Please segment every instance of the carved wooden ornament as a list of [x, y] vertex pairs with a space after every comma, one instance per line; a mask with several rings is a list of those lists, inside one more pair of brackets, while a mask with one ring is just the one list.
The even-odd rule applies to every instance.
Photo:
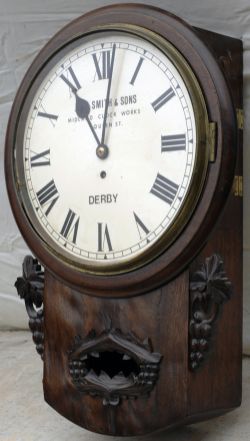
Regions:
[[29, 326], [33, 336], [33, 340], [36, 345], [36, 350], [43, 360], [44, 346], [44, 325], [43, 304], [44, 282], [44, 272], [37, 260], [30, 256], [26, 256], [23, 263], [23, 273], [22, 277], [18, 277], [15, 283], [15, 286], [21, 299], [24, 299], [26, 308], [29, 318]]
[[103, 404], [117, 406], [121, 398], [127, 399], [131, 397], [137, 398], [141, 395], [148, 396], [158, 378], [159, 364], [161, 359], [161, 355], [151, 351], [148, 339], [143, 344], [137, 340], [133, 334], [123, 336], [120, 330], [111, 329], [103, 332], [98, 337], [93, 329], [86, 338], [76, 337], [74, 347], [70, 352], [69, 359], [69, 363], [70, 373], [76, 386], [81, 392], [88, 393], [92, 396], [99, 396], [103, 397]]
[[218, 319], [222, 309], [223, 303], [229, 300], [232, 294], [232, 288], [231, 283], [226, 276], [222, 259], [220, 256], [216, 254], [206, 259], [200, 269], [195, 272], [191, 275], [190, 286], [190, 323], [189, 327], [190, 339], [190, 366], [192, 370], [197, 370], [209, 353], [211, 344], [210, 341], [213, 336], [215, 325]]

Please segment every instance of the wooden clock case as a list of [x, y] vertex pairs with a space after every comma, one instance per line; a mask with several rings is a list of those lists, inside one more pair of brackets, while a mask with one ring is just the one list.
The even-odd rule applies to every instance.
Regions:
[[[7, 131], [5, 164], [8, 193], [16, 221], [29, 247], [45, 268], [44, 273], [33, 258], [25, 258], [22, 278], [18, 278], [16, 285], [19, 293], [25, 300], [35, 343], [44, 361], [44, 399], [60, 413], [73, 422], [89, 430], [110, 435], [139, 435], [181, 424], [194, 422], [222, 414], [240, 405], [241, 399], [242, 291], [242, 43], [238, 40], [192, 27], [171, 14], [151, 6], [131, 4], [106, 7], [89, 13], [72, 22], [57, 34], [45, 47], [32, 64], [19, 89], [12, 110]], [[204, 95], [211, 125], [211, 157], [203, 190], [195, 210], [186, 226], [171, 246], [158, 257], [144, 266], [124, 274], [110, 275], [94, 275], [72, 267], [52, 253], [33, 228], [25, 214], [20, 202], [13, 163], [14, 159], [13, 149], [20, 110], [32, 82], [49, 58], [68, 42], [97, 26], [127, 23], [145, 28], [167, 39], [181, 53], [193, 70]]]

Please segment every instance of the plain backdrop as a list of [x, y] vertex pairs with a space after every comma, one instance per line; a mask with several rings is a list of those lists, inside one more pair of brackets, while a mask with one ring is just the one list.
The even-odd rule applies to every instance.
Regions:
[[[27, 319], [24, 304], [18, 299], [14, 286], [15, 279], [21, 274], [21, 267], [24, 256], [29, 252], [16, 226], [9, 204], [6, 192], [3, 167], [4, 141], [8, 118], [12, 102], [18, 87], [27, 69], [38, 52], [53, 34], [72, 19], [92, 9], [119, 1], [89, 0], [0, 0], [0, 329], [27, 328]], [[193, 25], [234, 37], [243, 39], [244, 47], [244, 104], [245, 118], [244, 141], [244, 351], [250, 353], [250, 205], [249, 201], [250, 189], [250, 154], [249, 150], [250, 128], [249, 118], [250, 113], [250, 0], [169, 0], [143, 1], [137, 0], [137, 3], [147, 3], [164, 8], [178, 15]], [[126, 3], [120, 0], [119, 3]]]

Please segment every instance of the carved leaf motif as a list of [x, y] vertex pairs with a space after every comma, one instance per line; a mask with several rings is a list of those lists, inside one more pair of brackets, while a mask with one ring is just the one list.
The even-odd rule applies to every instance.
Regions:
[[224, 268], [223, 262], [220, 256], [215, 254], [208, 258], [207, 258], [205, 262], [201, 267], [201, 269], [197, 271], [192, 275], [190, 283], [190, 291], [197, 292], [197, 295], [201, 294], [199, 298], [211, 298], [212, 296], [214, 302], [220, 304], [227, 300], [229, 300], [232, 294], [232, 288], [231, 283], [227, 277]]

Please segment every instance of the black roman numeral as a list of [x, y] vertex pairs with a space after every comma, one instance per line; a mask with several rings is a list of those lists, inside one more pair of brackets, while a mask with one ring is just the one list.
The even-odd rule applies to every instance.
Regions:
[[110, 78], [111, 70], [111, 50], [107, 50], [109, 51], [102, 51], [97, 58], [97, 54], [92, 54], [96, 70], [96, 74], [97, 74], [99, 80], [106, 79]]
[[174, 200], [178, 190], [178, 185], [158, 173], [154, 184], [150, 192], [159, 198], [171, 205]]
[[79, 224], [80, 217], [75, 214], [70, 208], [66, 217], [62, 228], [60, 234], [66, 238], [67, 239], [69, 239], [71, 236], [72, 237], [72, 241], [75, 245], [76, 242]]
[[130, 82], [131, 85], [134, 85], [136, 79], [141, 68], [142, 64], [144, 60], [144, 58], [140, 57], [140, 59], [138, 63], [134, 73]]
[[58, 115], [50, 114], [45, 112], [41, 112], [39, 111], [37, 115], [41, 117], [50, 119], [51, 120], [56, 120], [58, 119]]
[[148, 228], [145, 225], [135, 212], [133, 212], [136, 224], [140, 238], [141, 239], [143, 238], [142, 231], [147, 235], [149, 232]]
[[172, 88], [171, 87], [166, 91], [152, 103], [151, 104], [155, 112], [159, 110], [162, 106], [166, 104], [169, 100], [175, 96], [175, 94]]
[[40, 110], [37, 114], [37, 116], [48, 119], [51, 123], [53, 126], [54, 128], [55, 124], [54, 121], [57, 121], [58, 117], [58, 115], [51, 114], [46, 112], [42, 112]]
[[49, 157], [50, 153], [50, 149], [48, 149], [38, 154], [33, 155], [30, 159], [31, 167], [46, 166], [50, 165], [50, 159]]
[[164, 152], [178, 151], [185, 150], [186, 148], [186, 135], [184, 134], [179, 134], [177, 135], [161, 136], [161, 151]]
[[43, 206], [47, 204], [49, 204], [45, 214], [47, 216], [55, 204], [59, 197], [59, 195], [57, 189], [55, 185], [54, 180], [51, 180], [50, 182], [43, 187], [37, 192], [37, 196], [39, 203]]
[[81, 86], [74, 72], [72, 67], [70, 66], [66, 73], [66, 77], [64, 74], [60, 75], [60, 77], [69, 87], [71, 91], [75, 94], [81, 87]]
[[98, 223], [98, 251], [103, 252], [107, 244], [107, 246], [109, 251], [112, 251], [112, 247], [109, 233], [108, 228], [106, 223], [104, 227], [103, 224], [104, 223]]

